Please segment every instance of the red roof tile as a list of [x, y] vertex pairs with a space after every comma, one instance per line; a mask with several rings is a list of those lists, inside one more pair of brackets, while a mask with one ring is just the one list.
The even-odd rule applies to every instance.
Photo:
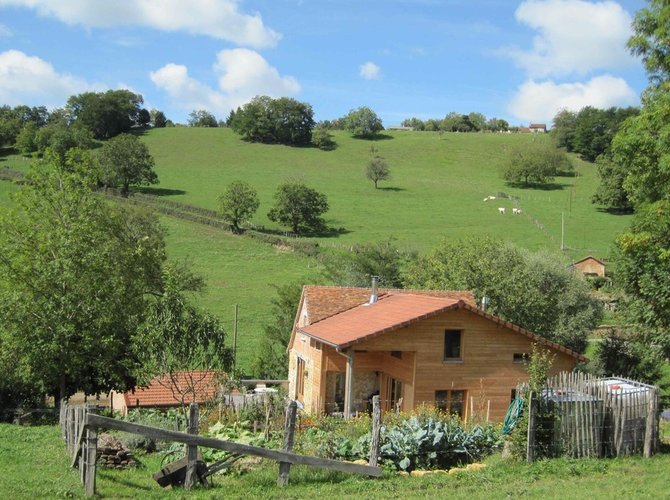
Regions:
[[[218, 387], [215, 371], [192, 371], [175, 373], [171, 380], [168, 374], [155, 378], [145, 387], [137, 387], [123, 394], [127, 408], [140, 407], [163, 407], [178, 406], [182, 404], [181, 394], [184, 394], [184, 403], [189, 404], [193, 402], [200, 404], [213, 399], [216, 395]], [[190, 387], [194, 388], [197, 393], [187, 393]]]
[[399, 328], [418, 320], [437, 314], [459, 302], [455, 299], [405, 293], [385, 294], [376, 303], [360, 305], [342, 312], [323, 320], [303, 327], [302, 332], [319, 339], [331, 345], [344, 346], [359, 342], [382, 333]]

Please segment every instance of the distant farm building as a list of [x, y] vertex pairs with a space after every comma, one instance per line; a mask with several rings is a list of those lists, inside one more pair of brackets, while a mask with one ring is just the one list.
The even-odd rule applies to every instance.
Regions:
[[588, 256], [571, 264], [572, 268], [586, 276], [594, 276], [605, 277], [606, 267], [605, 263], [598, 259], [592, 256]]
[[546, 124], [542, 123], [531, 123], [528, 128], [530, 132], [535, 133], [545, 133], [547, 132], [547, 128]]

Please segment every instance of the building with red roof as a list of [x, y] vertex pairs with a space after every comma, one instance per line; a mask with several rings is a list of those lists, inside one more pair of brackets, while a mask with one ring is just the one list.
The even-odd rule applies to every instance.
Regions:
[[524, 364], [534, 342], [555, 353], [551, 374], [573, 369], [578, 362], [587, 360], [582, 355], [486, 312], [477, 306], [473, 294], [466, 291], [402, 290], [338, 287], [304, 286], [289, 344], [289, 396], [301, 402], [306, 411], [316, 413], [342, 412], [345, 416], [368, 409], [371, 396], [379, 394], [384, 409], [410, 410], [423, 404], [430, 404], [465, 418], [477, 416], [494, 420], [503, 420], [515, 386], [528, 379]]

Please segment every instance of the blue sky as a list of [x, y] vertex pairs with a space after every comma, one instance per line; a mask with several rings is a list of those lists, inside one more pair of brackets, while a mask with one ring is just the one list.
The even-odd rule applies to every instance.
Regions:
[[549, 122], [559, 109], [637, 105], [647, 81], [641, 63], [625, 50], [633, 14], [647, 3], [641, 0], [599, 1], [571, 0], [68, 0], [0, 0], [0, 104], [62, 107], [71, 94], [125, 87], [144, 96], [145, 107], [161, 109], [173, 122], [186, 122], [190, 110], [206, 109], [220, 119], [255, 95], [288, 96], [312, 104], [316, 120], [337, 118], [362, 104], [377, 111], [386, 126], [397, 124], [407, 117], [440, 118], [449, 112], [478, 112], [514, 123]]

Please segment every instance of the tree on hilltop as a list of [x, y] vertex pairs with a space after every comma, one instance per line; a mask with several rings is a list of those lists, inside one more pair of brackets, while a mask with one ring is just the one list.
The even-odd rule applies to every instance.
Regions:
[[363, 106], [351, 111], [343, 118], [345, 129], [350, 132], [353, 136], [367, 138], [374, 138], [380, 131], [384, 130], [381, 120], [373, 110], [368, 107]]
[[247, 183], [242, 181], [235, 181], [227, 186], [225, 191], [219, 198], [219, 210], [223, 218], [230, 222], [233, 233], [241, 233], [241, 229], [240, 224], [253, 216], [258, 208], [260, 203], [255, 189]]
[[270, 220], [290, 227], [293, 232], [297, 234], [305, 232], [316, 232], [324, 229], [325, 223], [321, 216], [329, 209], [327, 196], [299, 182], [289, 181], [279, 186], [275, 194], [275, 204], [268, 214]]
[[158, 183], [158, 177], [154, 170], [154, 160], [145, 144], [132, 134], [121, 134], [109, 140], [102, 146], [99, 155], [103, 183], [107, 186], [120, 188], [122, 196], [128, 196], [130, 185], [146, 185]]

